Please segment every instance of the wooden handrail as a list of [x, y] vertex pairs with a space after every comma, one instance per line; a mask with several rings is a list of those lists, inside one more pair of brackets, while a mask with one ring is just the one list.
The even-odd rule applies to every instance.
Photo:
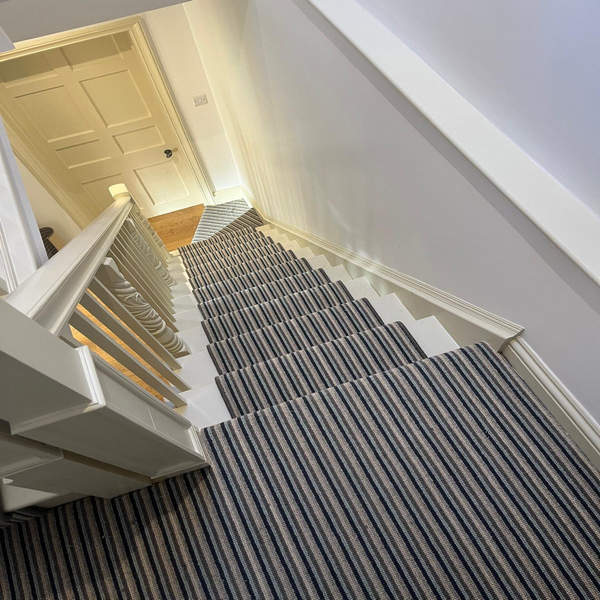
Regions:
[[17, 289], [5, 298], [8, 303], [55, 335], [59, 335], [68, 322], [75, 309], [109, 250], [133, 206], [132, 197], [124, 197], [117, 200], [56, 255], [22, 283]]

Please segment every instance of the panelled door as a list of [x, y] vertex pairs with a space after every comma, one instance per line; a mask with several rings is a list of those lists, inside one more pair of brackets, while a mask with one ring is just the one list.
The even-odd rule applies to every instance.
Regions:
[[177, 137], [152, 81], [134, 52], [129, 34], [124, 32], [66, 45], [0, 62], [0, 109], [9, 127], [43, 167], [64, 184], [76, 196], [80, 212], [88, 222], [113, 202], [107, 187], [117, 183], [125, 183], [142, 209], [151, 209], [157, 205], [173, 202], [181, 206], [203, 202], [204, 195], [190, 163], [191, 158], [178, 148]]

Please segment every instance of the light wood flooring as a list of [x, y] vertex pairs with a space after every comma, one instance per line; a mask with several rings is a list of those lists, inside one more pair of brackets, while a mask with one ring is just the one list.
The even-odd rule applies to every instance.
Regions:
[[172, 251], [184, 245], [191, 243], [194, 234], [196, 230], [201, 216], [204, 210], [204, 205], [199, 205], [148, 219], [163, 241], [168, 251]]

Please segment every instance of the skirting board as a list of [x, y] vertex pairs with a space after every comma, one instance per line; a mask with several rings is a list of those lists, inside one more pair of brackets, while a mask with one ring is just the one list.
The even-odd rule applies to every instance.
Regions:
[[342, 264], [353, 278], [365, 276], [380, 294], [396, 293], [402, 302], [417, 319], [435, 315], [460, 346], [467, 345], [486, 340], [497, 350], [502, 350], [510, 340], [514, 339], [523, 331], [522, 327], [492, 313], [418, 280], [300, 229], [264, 215], [262, 216], [267, 222], [284, 231], [292, 239], [296, 239], [301, 247], [308, 246], [316, 254], [324, 254], [333, 266]]
[[[502, 353], [531, 388], [543, 404], [569, 434], [595, 466], [600, 467], [600, 426], [525, 341], [519, 338], [524, 328], [425, 283], [340, 247], [314, 235], [263, 214], [263, 218], [269, 223], [286, 232], [291, 239], [296, 239], [302, 247], [309, 246], [315, 254], [324, 254], [333, 265], [342, 264], [353, 277], [365, 276], [380, 294], [396, 293], [404, 304], [417, 319], [435, 315], [460, 346], [487, 340], [494, 348]], [[249, 193], [247, 197], [260, 212], [260, 208]]]
[[596, 467], [600, 469], [600, 426], [526, 342], [520, 338], [511, 341], [503, 351], [504, 355], [546, 407], [569, 434]]

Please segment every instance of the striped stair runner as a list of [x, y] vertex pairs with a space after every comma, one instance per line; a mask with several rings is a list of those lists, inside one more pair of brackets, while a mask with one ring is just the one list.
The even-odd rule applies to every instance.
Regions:
[[210, 237], [180, 249], [187, 270], [198, 277], [194, 293], [205, 319], [203, 326], [210, 341], [207, 350], [220, 374], [215, 381], [234, 419], [202, 430], [201, 439], [211, 466], [111, 500], [88, 498], [53, 509], [39, 518], [0, 530], [0, 599], [263, 600], [504, 599], [600, 599], [600, 475], [508, 363], [485, 342], [428, 358], [402, 323], [385, 324], [368, 299], [353, 300], [343, 282], [331, 282], [324, 271], [281, 251], [273, 241], [252, 229], [263, 221], [253, 208], [235, 216], [238, 205], [229, 207], [230, 222], [208, 219], [204, 224], [224, 227]]
[[591, 599], [600, 597], [599, 474], [503, 358], [483, 343], [286, 402], [203, 430], [201, 436], [212, 466], [112, 500], [89, 498], [51, 510], [46, 516], [0, 532], [0, 597], [20, 599], [121, 599], [125, 600], [204, 599], [450, 599]]
[[231, 279], [222, 281], [200, 288], [194, 288], [193, 293], [199, 302], [203, 302], [211, 300], [265, 284], [273, 282], [302, 273], [313, 270], [309, 263], [305, 258], [288, 262], [259, 271], [250, 273]]
[[186, 259], [186, 268], [189, 273], [218, 270], [239, 264], [243, 264], [255, 260], [286, 251], [281, 244], [271, 244], [249, 249], [243, 252], [239, 252], [228, 256], [220, 253], [217, 259], [214, 255], [192, 256]]
[[211, 237], [220, 232], [238, 218], [248, 211], [248, 206], [245, 200], [235, 200], [230, 202], [225, 203], [215, 206], [206, 206], [201, 217], [196, 231], [193, 238], [193, 242], [197, 242]]
[[254, 208], [250, 208], [216, 234], [215, 237], [221, 237], [239, 230], [253, 229], [264, 225], [264, 221], [258, 212]]
[[215, 380], [232, 416], [237, 417], [324, 389], [367, 376], [397, 368], [418, 360], [422, 360], [427, 357], [402, 323], [397, 322], [365, 331], [260, 363], [219, 376]]
[[352, 301], [353, 297], [343, 282], [334, 282], [322, 286], [313, 288], [268, 302], [259, 304], [234, 312], [204, 320], [202, 324], [209, 341], [212, 343], [236, 336], [269, 326], [273, 324], [293, 319]]
[[200, 302], [198, 306], [202, 314], [206, 318], [214, 317], [280, 298], [308, 289], [324, 285], [331, 282], [329, 278], [323, 269], [316, 269], [281, 279], [255, 287], [249, 288], [239, 292], [222, 296], [205, 302]]
[[267, 246], [273, 245], [274, 241], [268, 237], [262, 235], [250, 238], [245, 237], [235, 243], [230, 243], [206, 245], [195, 244], [179, 248], [180, 253], [185, 260], [211, 260], [211, 257], [218, 256], [219, 258], [229, 256], [234, 256], [241, 252], [245, 252]]
[[225, 268], [213, 271], [206, 271], [190, 273], [190, 283], [196, 287], [203, 287], [258, 271], [262, 271], [272, 267], [298, 260], [292, 251], [283, 251], [281, 252]]
[[185, 246], [179, 248], [180, 253], [184, 254], [193, 253], [198, 251], [217, 250], [223, 247], [229, 247], [230, 244], [249, 243], [264, 239], [265, 237], [261, 232], [249, 231], [236, 232], [229, 235], [218, 238], [215, 237]]
[[218, 372], [222, 374], [268, 360], [272, 358], [297, 351], [379, 326], [384, 324], [368, 299], [360, 299], [284, 322], [214, 343], [208, 345], [207, 349]]

